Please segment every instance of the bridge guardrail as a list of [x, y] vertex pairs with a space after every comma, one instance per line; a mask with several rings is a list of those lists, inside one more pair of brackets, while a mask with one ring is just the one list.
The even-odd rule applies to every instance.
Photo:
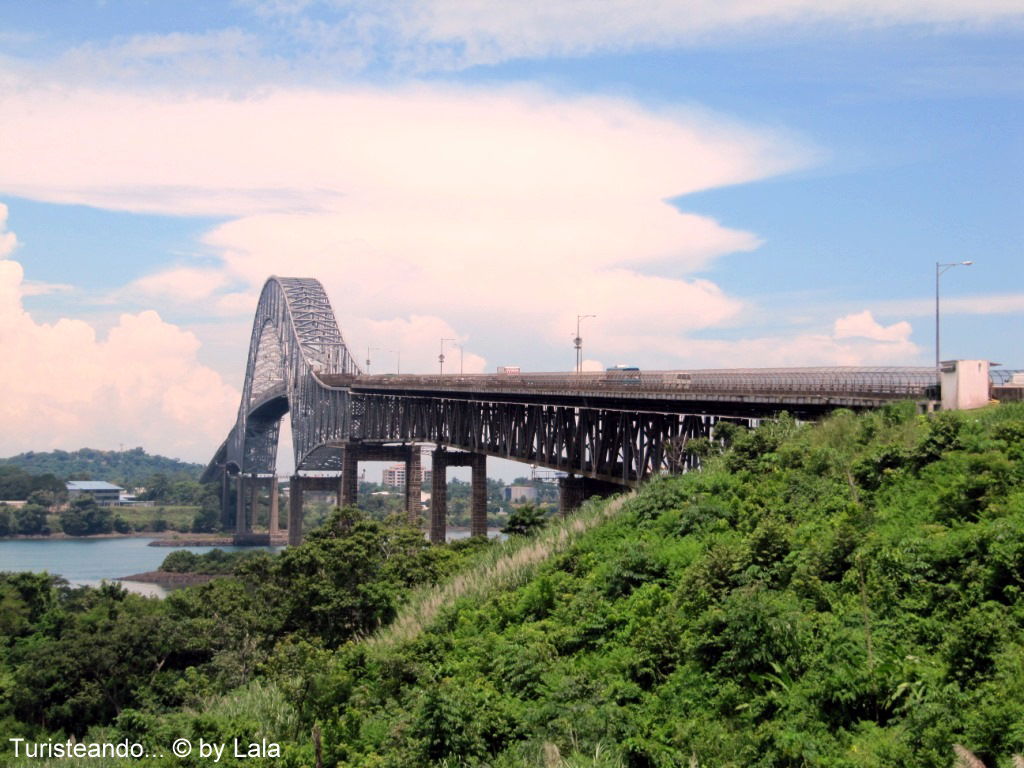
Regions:
[[384, 375], [350, 377], [324, 377], [326, 382], [339, 385], [391, 388], [476, 390], [485, 391], [520, 391], [557, 389], [566, 392], [606, 392], [664, 394], [682, 393], [788, 395], [822, 396], [832, 394], [873, 397], [936, 397], [939, 379], [934, 368], [841, 368], [740, 369], [673, 371], [649, 371], [631, 375], [627, 379], [613, 372], [564, 373], [548, 372], [513, 374]]

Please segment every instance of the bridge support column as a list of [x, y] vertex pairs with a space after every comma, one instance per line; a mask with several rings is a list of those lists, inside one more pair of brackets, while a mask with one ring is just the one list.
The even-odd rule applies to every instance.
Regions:
[[342, 446], [342, 473], [340, 481], [340, 489], [338, 502], [340, 507], [351, 506], [356, 506], [358, 497], [358, 448], [356, 444], [347, 443]]
[[225, 467], [222, 476], [221, 501], [221, 507], [220, 522], [222, 530], [227, 530], [230, 521], [231, 483], [231, 476]]
[[257, 521], [260, 496], [260, 480], [254, 473], [248, 482], [249, 496], [249, 515], [246, 520], [246, 533], [251, 533]]
[[472, 454], [471, 459], [472, 474], [471, 479], [471, 536], [487, 536], [487, 495], [486, 454]]
[[563, 516], [582, 505], [584, 501], [594, 496], [607, 496], [627, 490], [625, 486], [610, 482], [584, 477], [571, 475], [559, 479], [560, 496], [559, 501], [559, 512]]
[[276, 474], [271, 478], [270, 485], [270, 506], [268, 526], [268, 530], [271, 537], [277, 536], [280, 532], [279, 525], [279, 506], [278, 479]]
[[446, 541], [447, 491], [446, 479], [447, 459], [447, 451], [439, 445], [434, 450], [432, 456], [432, 490], [430, 504], [430, 543], [435, 544], [441, 544]]
[[303, 505], [303, 497], [302, 478], [298, 474], [291, 476], [289, 486], [288, 542], [288, 546], [296, 546], [302, 543]]
[[559, 513], [564, 516], [581, 505], [584, 499], [583, 490], [583, 482], [584, 478], [573, 476], [559, 478]]
[[414, 444], [408, 447], [408, 451], [405, 461], [405, 472], [406, 482], [405, 493], [406, 511], [410, 525], [418, 527], [421, 521], [421, 495], [422, 477], [421, 454], [418, 446]]
[[244, 534], [246, 531], [246, 495], [247, 489], [244, 475], [240, 474], [236, 478], [236, 506], [235, 529], [235, 534]]

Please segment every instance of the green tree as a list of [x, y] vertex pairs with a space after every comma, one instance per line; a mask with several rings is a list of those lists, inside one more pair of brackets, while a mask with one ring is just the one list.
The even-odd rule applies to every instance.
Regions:
[[13, 528], [12, 532], [25, 535], [46, 535], [51, 532], [47, 524], [47, 511], [45, 507], [32, 504], [26, 504], [12, 510]]
[[110, 533], [113, 529], [113, 515], [108, 507], [100, 506], [89, 494], [77, 498], [69, 504], [67, 509], [61, 513], [60, 519], [61, 527], [64, 533], [70, 536], [83, 536]]
[[510, 535], [530, 536], [547, 526], [547, 519], [543, 511], [534, 505], [529, 503], [516, 508], [509, 517], [506, 525], [501, 532]]
[[203, 532], [203, 533], [214, 532], [220, 529], [220, 511], [219, 504], [215, 497], [208, 495], [203, 498], [199, 509], [192, 520], [191, 530], [198, 533]]

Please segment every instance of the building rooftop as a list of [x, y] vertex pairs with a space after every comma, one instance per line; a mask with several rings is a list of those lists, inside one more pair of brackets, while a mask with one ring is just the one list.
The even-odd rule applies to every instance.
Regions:
[[69, 491], [73, 490], [89, 492], [96, 491], [120, 491], [125, 490], [119, 486], [103, 481], [92, 481], [79, 480], [75, 481], [68, 481], [65, 486]]

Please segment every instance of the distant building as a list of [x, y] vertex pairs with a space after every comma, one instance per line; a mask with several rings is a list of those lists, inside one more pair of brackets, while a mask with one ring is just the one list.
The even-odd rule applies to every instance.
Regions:
[[[382, 473], [382, 484], [389, 487], [402, 488], [406, 486], [406, 464], [403, 462], [387, 466]], [[432, 473], [430, 469], [425, 469], [423, 465], [429, 463], [429, 454], [426, 460], [421, 458], [420, 479], [422, 484], [427, 484], [431, 481]]]
[[537, 488], [525, 485], [514, 485], [505, 487], [504, 491], [505, 495], [505, 500], [513, 504], [526, 503], [535, 503], [538, 498]]
[[90, 481], [79, 480], [66, 482], [69, 499], [73, 500], [83, 495], [91, 495], [99, 505], [114, 505], [118, 504], [125, 489], [119, 486], [103, 481]]

